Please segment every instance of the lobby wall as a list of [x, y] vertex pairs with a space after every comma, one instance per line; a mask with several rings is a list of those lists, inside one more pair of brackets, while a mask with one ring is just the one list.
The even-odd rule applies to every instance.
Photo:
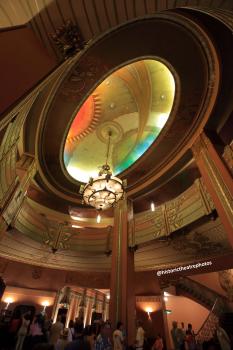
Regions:
[[91, 272], [69, 271], [40, 267], [8, 260], [0, 257], [0, 273], [7, 286], [13, 286], [23, 288], [31, 288], [40, 290], [55, 291], [55, 292], [65, 286], [80, 286], [88, 288], [104, 289], [108, 289], [110, 284], [110, 274], [107, 272]]
[[57, 63], [53, 57], [49, 56], [46, 50], [30, 28], [23, 26], [2, 30], [0, 33], [0, 46], [2, 49], [0, 57], [1, 92], [0, 107], [0, 114], [8, 108], [26, 93], [33, 87], [52, 70], [56, 67]]

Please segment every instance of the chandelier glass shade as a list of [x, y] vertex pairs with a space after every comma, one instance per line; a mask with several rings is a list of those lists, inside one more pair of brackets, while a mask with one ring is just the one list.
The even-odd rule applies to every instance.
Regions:
[[124, 189], [122, 180], [112, 175], [110, 168], [106, 163], [102, 167], [98, 177], [90, 179], [88, 183], [80, 190], [83, 194], [83, 199], [86, 204], [91, 206], [99, 210], [104, 210], [109, 208], [115, 205], [119, 200], [123, 198], [124, 193]]
[[110, 142], [112, 134], [112, 130], [108, 130], [108, 144], [107, 148], [106, 161], [99, 172], [98, 177], [94, 178], [90, 178], [89, 182], [84, 186], [80, 186], [80, 191], [83, 195], [83, 199], [84, 203], [93, 207], [98, 210], [104, 210], [114, 206], [119, 200], [123, 198], [124, 192], [124, 188], [122, 180], [112, 175], [112, 173], [108, 164], [108, 160], [110, 149]]

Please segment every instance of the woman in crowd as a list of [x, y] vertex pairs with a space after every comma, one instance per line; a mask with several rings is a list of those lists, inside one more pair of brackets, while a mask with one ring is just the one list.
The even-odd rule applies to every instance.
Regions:
[[55, 350], [64, 350], [66, 347], [72, 340], [70, 342], [68, 339], [69, 333], [69, 329], [64, 329], [62, 333], [61, 332], [60, 340], [59, 338], [55, 347]]
[[186, 331], [185, 342], [185, 346], [187, 350], [195, 350], [196, 348], [196, 343], [194, 331], [193, 332], [192, 325], [190, 324], [188, 324], [188, 329]]
[[161, 336], [160, 335], [159, 333], [158, 335], [155, 339], [155, 341], [152, 347], [152, 350], [163, 350], [164, 346], [163, 344], [163, 340]]
[[33, 347], [37, 344], [46, 342], [46, 336], [45, 336], [43, 331], [44, 327], [44, 320], [43, 315], [39, 314], [40, 315], [36, 315], [33, 322], [30, 327], [30, 334], [31, 338], [29, 342], [30, 344], [29, 349], [33, 349]]
[[22, 350], [25, 338], [28, 332], [28, 330], [30, 322], [31, 317], [29, 313], [27, 313], [22, 316], [22, 318], [21, 325], [18, 332], [17, 337], [16, 350]]
[[123, 334], [123, 324], [122, 322], [118, 322], [117, 324], [117, 328], [116, 329], [113, 333], [113, 338], [114, 350], [123, 350], [124, 339]]
[[106, 328], [104, 323], [104, 325], [102, 325], [99, 335], [97, 337], [95, 346], [95, 350], [111, 350], [112, 348], [112, 346], [109, 335], [109, 328]]
[[69, 321], [68, 330], [68, 341], [70, 342], [74, 340], [75, 336], [74, 321], [72, 320]]

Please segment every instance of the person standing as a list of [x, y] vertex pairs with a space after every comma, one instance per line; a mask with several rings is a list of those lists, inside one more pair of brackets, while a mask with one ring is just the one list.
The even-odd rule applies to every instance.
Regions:
[[63, 331], [64, 325], [61, 321], [61, 316], [58, 316], [57, 321], [53, 324], [52, 325], [50, 331], [50, 337], [49, 342], [55, 346], [56, 346], [58, 340], [60, 336], [62, 331]]
[[142, 325], [141, 321], [137, 321], [137, 325], [136, 338], [136, 349], [139, 350], [143, 350], [144, 342], [145, 332], [142, 326]]
[[163, 340], [160, 334], [158, 334], [158, 335], [155, 339], [155, 341], [152, 347], [152, 350], [163, 350], [164, 346], [163, 344]]
[[68, 339], [69, 331], [68, 329], [64, 329], [60, 336], [60, 337], [57, 342], [55, 348], [55, 350], [64, 350], [70, 342]]
[[19, 330], [17, 336], [16, 350], [21, 350], [23, 347], [24, 341], [26, 336], [28, 332], [28, 328], [30, 323], [30, 316], [28, 313], [22, 316], [22, 322]]
[[188, 324], [188, 328], [186, 332], [185, 342], [186, 342], [188, 349], [189, 350], [195, 350], [196, 348], [196, 344], [194, 330], [193, 332], [192, 325], [190, 324]]
[[73, 341], [75, 337], [74, 322], [75, 321], [71, 320], [69, 321], [68, 330], [68, 341], [71, 342]]
[[179, 326], [178, 325], [177, 321], [173, 321], [172, 323], [172, 327], [171, 334], [174, 345], [175, 350], [183, 350], [184, 348], [184, 335], [181, 329], [177, 327]]
[[117, 328], [116, 329], [113, 333], [113, 338], [114, 350], [123, 350], [124, 337], [123, 336], [123, 324], [122, 322], [118, 322], [117, 324]]

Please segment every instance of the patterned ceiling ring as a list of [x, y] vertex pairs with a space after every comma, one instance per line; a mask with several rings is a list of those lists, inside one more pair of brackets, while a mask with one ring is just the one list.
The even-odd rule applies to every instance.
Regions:
[[[76, 114], [83, 102], [110, 73], [128, 63], [137, 61], [141, 58], [158, 58], [167, 65], [175, 76], [176, 88], [175, 100], [169, 121], [158, 139], [140, 159], [132, 166], [122, 173], [122, 177], [127, 178], [129, 192], [135, 194], [144, 189], [162, 174], [166, 177], [167, 169], [174, 166], [179, 159], [185, 154], [186, 145], [200, 128], [205, 124], [215, 100], [218, 87], [219, 76], [217, 56], [214, 48], [206, 34], [196, 25], [185, 16], [167, 13], [148, 18], [144, 18], [119, 27], [110, 33], [93, 42], [82, 54], [73, 59], [70, 69], [59, 84], [58, 89], [53, 98], [47, 100], [46, 113], [42, 115], [37, 137], [38, 151], [38, 156], [40, 167], [40, 175], [46, 187], [63, 198], [68, 198], [72, 201], [77, 202], [78, 195], [77, 190], [78, 183], [68, 175], [63, 163], [63, 145], [65, 137]], [[85, 88], [77, 91], [72, 77], [77, 71], [84, 72]], [[71, 86], [77, 98], [68, 101], [64, 93]], [[185, 62], [180, 54], [185, 43], [187, 47]], [[172, 50], [169, 46], [164, 46], [164, 42], [169, 41], [176, 45], [176, 50]], [[151, 41], [151, 32], [157, 38], [156, 43]], [[53, 130], [53, 138], [51, 143], [51, 130]], [[195, 75], [192, 67], [195, 66]], [[137, 35], [137, 41], [133, 40]], [[124, 49], [122, 45], [122, 39], [124, 43]]]
[[109, 131], [111, 131], [111, 144], [115, 144], [121, 141], [121, 140], [123, 136], [124, 132], [120, 124], [116, 122], [112, 121], [107, 121], [99, 126], [96, 131], [97, 136], [103, 143], [108, 144], [109, 138]]

